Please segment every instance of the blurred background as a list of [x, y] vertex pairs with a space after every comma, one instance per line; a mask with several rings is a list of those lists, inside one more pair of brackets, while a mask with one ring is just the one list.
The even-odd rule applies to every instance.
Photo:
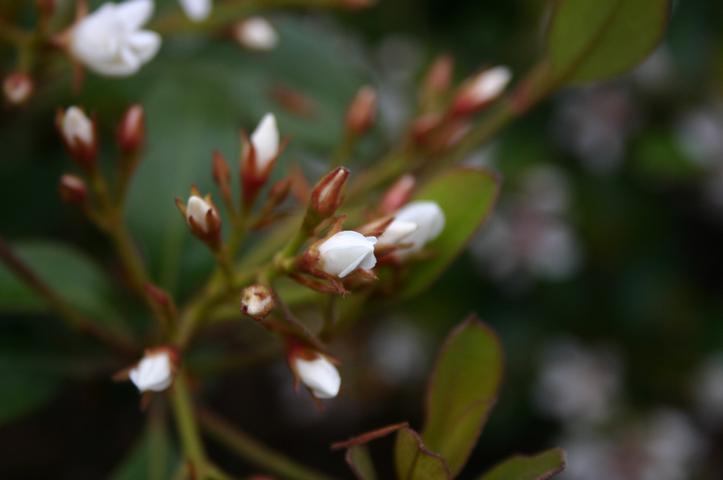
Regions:
[[[351, 478], [340, 453], [329, 451], [329, 443], [393, 422], [421, 423], [421, 394], [437, 348], [447, 331], [473, 311], [499, 333], [506, 351], [506, 372], [502, 395], [462, 478], [472, 478], [504, 456], [560, 445], [568, 450], [569, 468], [561, 478], [573, 480], [723, 479], [723, 66], [723, 3], [716, 0], [676, 1], [664, 43], [635, 71], [607, 83], [566, 89], [547, 100], [465, 161], [502, 172], [503, 192], [494, 214], [463, 254], [431, 290], [394, 310], [370, 312], [334, 350], [344, 359], [344, 394], [321, 414], [306, 396], [294, 394], [284, 358], [264, 351], [262, 335], [256, 325], [227, 326], [210, 332], [196, 351], [196, 368], [223, 370], [204, 390], [205, 402], [235, 424], [289, 455], [341, 478]], [[291, 142], [277, 173], [298, 162], [311, 179], [326, 171], [329, 155], [340, 141], [345, 107], [361, 84], [371, 84], [380, 91], [380, 118], [372, 136], [364, 141], [351, 167], [356, 172], [380, 158], [398, 136], [413, 110], [420, 75], [438, 53], [454, 54], [458, 80], [486, 65], [505, 64], [521, 74], [540, 56], [547, 1], [381, 0], [376, 8], [353, 14], [314, 11], [272, 12], [267, 16], [280, 33], [279, 47], [269, 52], [247, 52], [228, 40], [193, 34], [165, 38], [160, 55], [133, 78], [117, 80], [89, 76], [81, 94], [72, 94], [68, 67], [61, 61], [47, 65], [48, 79], [26, 107], [0, 109], [0, 229], [4, 237], [42, 258], [51, 242], [80, 249], [107, 271], [115, 267], [104, 238], [57, 198], [57, 177], [72, 168], [53, 127], [55, 109], [77, 103], [97, 115], [106, 162], [113, 162], [112, 134], [123, 110], [130, 102], [142, 102], [149, 116], [147, 154], [132, 188], [127, 217], [158, 282], [184, 299], [200, 285], [210, 266], [207, 254], [188, 234], [172, 203], [194, 183], [210, 188], [210, 152], [217, 147], [231, 160], [239, 154], [238, 128], [251, 129], [263, 112], [274, 111]], [[90, 341], [77, 337], [4, 286], [5, 271], [0, 274], [0, 478], [55, 479], [137, 478], [123, 464], [144, 434], [145, 425], [135, 389], [99, 374], [113, 366], [112, 359]], [[217, 344], [260, 353], [261, 361], [219, 366], [212, 352]], [[211, 443], [210, 455], [231, 472], [243, 475], [254, 471]], [[288, 91], [301, 93], [310, 103], [304, 116], [283, 106]], [[151, 322], [140, 307], [123, 310], [140, 332]], [[124, 294], [110, 284], [101, 310], [125, 302]], [[33, 21], [16, 2], [5, 1], [0, 11]], [[3, 74], [13, 68], [13, 53], [2, 45], [0, 61]], [[174, 1], [158, 2], [157, 11], [178, 8]], [[386, 462], [383, 440], [374, 454]]]

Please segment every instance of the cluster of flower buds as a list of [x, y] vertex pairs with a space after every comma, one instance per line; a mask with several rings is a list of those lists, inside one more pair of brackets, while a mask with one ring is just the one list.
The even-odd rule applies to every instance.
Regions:
[[232, 33], [233, 37], [241, 46], [250, 50], [262, 51], [271, 50], [277, 46], [279, 40], [277, 32], [271, 24], [263, 17], [249, 17], [237, 23], [233, 28]]
[[33, 91], [33, 81], [27, 73], [21, 72], [15, 72], [8, 75], [3, 82], [3, 92], [7, 102], [12, 105], [20, 105], [26, 102], [30, 97]]
[[331, 399], [338, 395], [341, 384], [341, 377], [335, 365], [337, 361], [329, 356], [313, 348], [300, 343], [294, 339], [287, 343], [287, 361], [295, 377], [296, 385], [300, 381], [316, 399]]

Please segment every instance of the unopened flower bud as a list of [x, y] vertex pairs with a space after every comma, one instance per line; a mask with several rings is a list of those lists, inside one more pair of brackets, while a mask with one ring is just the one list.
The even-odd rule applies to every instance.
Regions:
[[209, 195], [201, 197], [200, 193], [194, 186], [190, 197], [185, 205], [180, 198], [176, 198], [176, 204], [186, 221], [193, 234], [206, 243], [214, 250], [219, 247], [221, 240], [221, 219], [218, 212]]
[[250, 17], [236, 24], [233, 30], [233, 36], [240, 45], [251, 50], [256, 50], [261, 51], [266, 50], [270, 50], [276, 47], [278, 43], [278, 35], [272, 25], [265, 19], [261, 17]]
[[105, 3], [92, 13], [84, 17], [75, 25], [70, 33], [68, 47], [72, 55], [94, 72], [102, 75], [119, 77], [132, 75], [155, 56], [161, 46], [161, 37], [155, 32], [140, 29], [151, 18], [155, 3], [151, 0], [127, 0], [120, 3]]
[[297, 377], [309, 390], [313, 396], [319, 399], [330, 399], [336, 397], [340, 389], [341, 382], [341, 378], [337, 369], [327, 356], [313, 350], [298, 347], [293, 349], [289, 356], [290, 367]]
[[140, 392], [152, 391], [157, 392], [163, 391], [169, 387], [173, 381], [178, 362], [178, 356], [176, 352], [169, 348], [159, 348], [152, 350], [148, 350], [138, 364], [129, 371], [129, 378]]
[[65, 174], [61, 176], [59, 184], [59, 191], [61, 198], [65, 203], [77, 206], [82, 206], [87, 202], [88, 192], [87, 187], [83, 179], [75, 175], [69, 174]]
[[319, 267], [328, 274], [341, 278], [345, 277], [358, 268], [368, 270], [376, 266], [376, 259], [374, 255], [374, 246], [378, 240], [374, 237], [367, 237], [355, 231], [341, 231], [332, 236], [319, 245], [318, 249], [319, 255]]
[[347, 129], [354, 135], [359, 136], [366, 132], [370, 128], [374, 121], [376, 116], [377, 96], [375, 90], [368, 86], [361, 88], [351, 103], [347, 111], [346, 120]]
[[63, 141], [69, 153], [78, 164], [83, 168], [87, 170], [91, 170], [95, 167], [95, 163], [97, 151], [97, 144], [95, 126], [94, 122], [86, 116], [82, 109], [75, 106], [70, 106], [65, 112], [59, 111], [57, 117], [57, 124]]
[[117, 140], [120, 150], [126, 154], [133, 154], [139, 150], [145, 138], [145, 114], [142, 106], [138, 104], [134, 104], [129, 107], [124, 114], [117, 131]]
[[[444, 227], [445, 221], [444, 213], [436, 202], [428, 201], [416, 201], [407, 205], [395, 213], [395, 219], [385, 232], [379, 237], [379, 245], [404, 244], [405, 247], [398, 249], [394, 254], [400, 258], [404, 258], [413, 253], [419, 252], [427, 243], [439, 236]], [[409, 233], [403, 233], [411, 223], [418, 227]]]
[[241, 174], [242, 178], [244, 201], [249, 205], [256, 197], [259, 190], [266, 181], [280, 153], [280, 138], [275, 116], [268, 112], [262, 119], [257, 127], [245, 144], [243, 150]]
[[31, 95], [33, 90], [33, 81], [28, 74], [21, 72], [15, 72], [10, 74], [4, 79], [3, 86], [4, 95], [9, 104], [19, 105], [27, 101]]
[[245, 314], [257, 320], [261, 320], [267, 316], [273, 309], [275, 305], [272, 292], [267, 286], [258, 284], [247, 287], [242, 291], [241, 300], [241, 311]]
[[434, 97], [445, 93], [451, 84], [454, 64], [454, 58], [450, 55], [442, 55], [436, 59], [430, 68], [424, 80], [422, 92], [423, 98]]
[[396, 211], [409, 201], [416, 184], [415, 178], [410, 174], [405, 174], [396, 181], [386, 192], [380, 204], [379, 210], [383, 214], [389, 214]]
[[274, 207], [280, 204], [286, 199], [289, 194], [291, 190], [291, 183], [292, 183], [290, 178], [284, 178], [276, 182], [270, 187], [268, 195], [269, 203]]
[[188, 18], [195, 22], [200, 22], [208, 18], [212, 10], [212, 0], [180, 0], [181, 7]]
[[321, 179], [312, 190], [310, 202], [310, 209], [316, 215], [318, 220], [322, 220], [329, 217], [334, 214], [343, 201], [343, 191], [350, 174], [349, 170], [343, 167], [338, 167]]
[[507, 67], [501, 66], [497, 66], [483, 71], [467, 81], [462, 86], [453, 102], [451, 109], [452, 114], [458, 116], [464, 116], [476, 112], [500, 96], [507, 86], [511, 79], [511, 72]]
[[212, 158], [212, 176], [215, 183], [222, 187], [230, 184], [231, 174], [229, 166], [223, 155], [219, 151], [214, 151]]

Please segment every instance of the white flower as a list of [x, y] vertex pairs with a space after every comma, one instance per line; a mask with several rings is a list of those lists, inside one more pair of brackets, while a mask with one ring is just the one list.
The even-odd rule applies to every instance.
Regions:
[[212, 0], [179, 0], [182, 8], [189, 19], [196, 22], [202, 21], [209, 17], [212, 9]]
[[409, 221], [399, 220], [395, 218], [388, 226], [383, 233], [378, 239], [378, 243], [381, 245], [392, 245], [400, 243], [404, 243], [404, 241], [408, 236], [419, 228], [417, 224]]
[[278, 155], [279, 143], [279, 133], [275, 117], [272, 113], [267, 113], [262, 119], [256, 129], [252, 134], [250, 139], [255, 151], [257, 172], [261, 172], [265, 171], [272, 161]]
[[[445, 217], [444, 213], [438, 204], [432, 201], [416, 201], [408, 204], [399, 210], [395, 215], [395, 219], [393, 223], [390, 227], [396, 222], [398, 226], [413, 223], [418, 227], [413, 231], [397, 239], [397, 242], [412, 244], [409, 247], [398, 250], [396, 254], [402, 258], [411, 254], [419, 251], [429, 242], [439, 236], [443, 229], [445, 224]], [[399, 232], [399, 228], [395, 227], [389, 235], [385, 232], [380, 238], [380, 243], [394, 243], [395, 232]]]
[[338, 394], [341, 382], [341, 378], [339, 373], [335, 366], [323, 355], [317, 354], [315, 358], [311, 360], [307, 360], [298, 356], [294, 358], [294, 368], [299, 378], [304, 385], [309, 388], [315, 397], [321, 399], [328, 399], [333, 398]]
[[78, 145], [82, 145], [90, 147], [94, 144], [94, 130], [92, 122], [83, 111], [83, 110], [76, 106], [71, 106], [63, 114], [60, 124], [60, 128], [64, 139], [67, 145], [71, 146]]
[[164, 390], [169, 387], [173, 379], [173, 371], [172, 362], [168, 351], [160, 351], [153, 353], [147, 353], [144, 357], [129, 373], [129, 377], [140, 392], [151, 391], [159, 392]]
[[374, 267], [376, 263], [376, 259], [374, 255], [374, 246], [377, 241], [376, 237], [367, 237], [355, 231], [342, 231], [337, 233], [322, 243], [319, 247], [319, 251], [322, 270], [329, 274], [342, 278], [349, 274], [357, 268], [370, 269]]
[[194, 222], [203, 232], [208, 232], [207, 215], [208, 211], [214, 208], [205, 200], [201, 197], [196, 195], [192, 195], [187, 202], [186, 211], [186, 218], [189, 226], [192, 218]]
[[496, 98], [504, 90], [511, 79], [511, 72], [507, 67], [499, 66], [484, 71], [471, 80], [469, 88], [466, 92], [470, 101], [480, 104]]
[[136, 73], [141, 66], [153, 58], [160, 48], [161, 38], [157, 33], [140, 29], [149, 20], [154, 6], [152, 0], [129, 0], [122, 3], [106, 3], [94, 12], [81, 20], [72, 31], [70, 43], [70, 50], [75, 57], [96, 73], [109, 76], [127, 76]]
[[261, 17], [251, 17], [235, 25], [234, 33], [235, 39], [244, 47], [254, 50], [270, 50], [276, 47], [278, 43], [278, 35], [272, 25], [265, 19]]

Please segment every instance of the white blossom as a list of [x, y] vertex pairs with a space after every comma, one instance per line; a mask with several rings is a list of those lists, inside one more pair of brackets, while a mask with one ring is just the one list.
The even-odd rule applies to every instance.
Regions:
[[399, 242], [411, 244], [408, 247], [398, 250], [396, 254], [402, 258], [419, 251], [429, 242], [438, 237], [444, 228], [445, 222], [445, 217], [444, 213], [438, 204], [432, 201], [416, 201], [408, 204], [399, 210], [395, 215], [394, 223], [398, 224], [388, 235], [386, 231], [380, 238], [380, 243], [395, 243], [395, 236], [399, 236], [400, 228], [412, 223], [418, 227], [413, 231], [397, 239]]
[[328, 399], [333, 398], [338, 394], [341, 383], [341, 378], [339, 373], [335, 366], [323, 355], [317, 354], [315, 358], [308, 360], [298, 356], [294, 358], [294, 368], [299, 378], [304, 385], [309, 388], [315, 397], [321, 399]]
[[159, 392], [164, 390], [169, 387], [173, 379], [173, 370], [171, 358], [167, 351], [160, 351], [152, 353], [147, 353], [144, 357], [129, 373], [129, 377], [140, 392], [151, 391]]
[[279, 145], [279, 133], [275, 117], [272, 113], [267, 113], [262, 119], [255, 130], [252, 134], [250, 140], [254, 148], [256, 156], [256, 160], [257, 172], [263, 172], [278, 155]]
[[94, 130], [92, 122], [83, 111], [83, 110], [76, 106], [70, 106], [64, 113], [60, 122], [60, 129], [66, 143], [70, 146], [81, 144], [81, 145], [90, 146], [94, 144]]
[[254, 50], [270, 50], [276, 47], [278, 43], [278, 34], [271, 24], [265, 19], [261, 17], [251, 17], [235, 25], [234, 33], [235, 39], [244, 47]]
[[473, 102], [478, 104], [486, 102], [495, 98], [503, 92], [511, 79], [512, 75], [510, 70], [507, 67], [499, 66], [483, 71], [471, 80], [467, 90], [465, 92], [468, 99]]
[[326, 240], [319, 246], [320, 264], [322, 270], [329, 274], [342, 278], [348, 275], [357, 268], [370, 269], [374, 267], [376, 263], [376, 259], [374, 255], [374, 246], [377, 241], [376, 237], [367, 237], [355, 231], [341, 231]]
[[212, 7], [212, 0], [179, 0], [182, 8], [187, 17], [192, 21], [199, 22], [208, 18], [211, 13]]
[[203, 232], [208, 232], [207, 215], [208, 211], [214, 208], [205, 200], [201, 197], [196, 195], [191, 195], [187, 203], [186, 218], [190, 226], [191, 218], [194, 222]]
[[387, 227], [383, 233], [378, 239], [378, 243], [381, 245], [392, 245], [404, 242], [405, 239], [419, 228], [416, 223], [408, 221], [398, 220], [395, 218]]
[[140, 29], [150, 18], [154, 7], [153, 0], [129, 0], [122, 3], [106, 3], [94, 12], [80, 20], [71, 32], [70, 50], [75, 57], [96, 73], [109, 76], [127, 76], [136, 73], [141, 66], [153, 58], [160, 48], [161, 38], [158, 33]]

